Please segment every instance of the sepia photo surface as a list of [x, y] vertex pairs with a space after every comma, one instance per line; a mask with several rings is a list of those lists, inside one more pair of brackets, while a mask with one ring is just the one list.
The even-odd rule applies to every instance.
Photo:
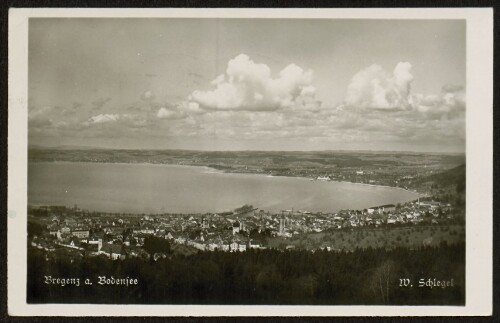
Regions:
[[487, 315], [491, 313], [492, 24], [490, 11], [486, 10], [260, 10], [41, 10], [11, 10], [10, 39], [9, 84], [9, 311], [16, 315], [350, 315]]

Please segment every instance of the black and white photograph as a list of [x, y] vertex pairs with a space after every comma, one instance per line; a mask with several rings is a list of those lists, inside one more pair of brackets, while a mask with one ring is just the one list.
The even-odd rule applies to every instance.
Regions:
[[[492, 94], [492, 80], [483, 74], [470, 81], [474, 64], [492, 68], [489, 54], [471, 64], [470, 33], [474, 30], [464, 11], [441, 18], [395, 15], [391, 18], [365, 15], [299, 15], [277, 10], [271, 16], [243, 9], [222, 15], [195, 9], [179, 15], [165, 10], [148, 15], [111, 15], [73, 11], [52, 15], [49, 9], [25, 17], [23, 68], [18, 73], [24, 100], [9, 105], [10, 121], [23, 126], [21, 144], [9, 149], [9, 155], [21, 154], [19, 190], [9, 185], [9, 199], [19, 191], [20, 208], [9, 205], [9, 234], [20, 228], [15, 238], [9, 235], [9, 247], [23, 251], [22, 291], [24, 305], [171, 305], [177, 308], [235, 306], [244, 312], [247, 305], [274, 308], [316, 306], [323, 309], [347, 306], [385, 308], [429, 306], [460, 311], [473, 303], [474, 279], [487, 279], [492, 270], [469, 258], [484, 251], [491, 264], [491, 245], [469, 241], [490, 236], [491, 231], [478, 231], [491, 221], [491, 210], [480, 201], [491, 199], [491, 179], [474, 170], [481, 161], [491, 168], [491, 125], [470, 125], [491, 118], [492, 103], [480, 91]], [[492, 24], [490, 11], [479, 19]], [[486, 100], [479, 105], [473, 95]]]

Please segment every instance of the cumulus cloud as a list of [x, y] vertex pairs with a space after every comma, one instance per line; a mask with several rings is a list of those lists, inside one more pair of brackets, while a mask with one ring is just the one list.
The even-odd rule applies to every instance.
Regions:
[[414, 109], [429, 119], [453, 119], [458, 118], [465, 119], [465, 91], [463, 87], [451, 85], [444, 85], [440, 94], [430, 95], [423, 95], [417, 94], [412, 97], [412, 104], [414, 105]]
[[157, 117], [162, 119], [164, 118], [168, 118], [174, 115], [175, 113], [174, 111], [167, 109], [163, 107], [159, 109], [157, 113]]
[[[411, 86], [413, 79], [410, 63], [398, 63], [391, 73], [387, 73], [378, 65], [373, 65], [357, 73], [352, 79], [348, 87], [346, 97], [342, 106], [333, 111], [333, 115], [327, 118], [332, 129], [345, 131], [357, 141], [364, 137], [374, 141], [407, 143], [429, 145], [429, 143], [442, 143], [446, 142], [456, 145], [464, 144], [465, 136], [465, 90], [462, 86], [448, 85], [443, 86], [441, 93], [433, 94], [418, 94], [411, 93]], [[390, 114], [380, 112], [390, 110]]]
[[[154, 124], [154, 118], [153, 118], [147, 114], [100, 114], [91, 117], [75, 126], [83, 126], [84, 129], [90, 131], [106, 131], [107, 128], [110, 131], [118, 131], [119, 128], [121, 132], [128, 130], [133, 132], [137, 129], [142, 128], [148, 128]], [[92, 127], [98, 125], [98, 127]]]
[[[48, 106], [30, 107], [29, 112], [30, 135], [70, 136], [117, 137], [136, 136], [141, 139], [151, 136], [189, 137], [194, 140], [202, 140], [207, 137], [231, 141], [260, 143], [279, 142], [283, 140], [307, 148], [309, 143], [325, 143], [325, 148], [337, 147], [336, 144], [364, 148], [374, 143], [396, 143], [404, 148], [407, 144], [424, 145], [431, 143], [452, 144], [460, 147], [465, 141], [465, 91], [462, 86], [444, 85], [440, 94], [411, 94], [412, 76], [410, 63], [398, 63], [391, 72], [386, 72], [378, 65], [373, 65], [355, 74], [347, 88], [346, 96], [340, 106], [329, 108], [316, 99], [316, 88], [312, 83], [312, 72], [293, 64], [287, 66], [277, 74], [273, 74], [267, 65], [256, 63], [243, 53], [228, 62], [226, 71], [213, 80], [211, 90], [191, 92], [190, 97], [176, 97], [176, 102], [156, 102], [154, 93], [149, 90], [141, 93], [139, 102], [92, 113], [89, 119], [89, 109], [80, 109], [80, 103], [74, 103], [72, 107], [73, 115], [66, 115], [64, 108]], [[95, 107], [104, 105], [111, 99], [105, 98], [92, 103]]]
[[381, 66], [374, 64], [367, 68], [355, 74], [347, 88], [347, 93], [345, 101], [345, 105], [361, 108], [388, 110], [408, 109], [411, 105], [410, 99], [410, 86], [413, 79], [411, 72], [411, 64], [407, 62], [399, 62], [396, 66], [391, 74], [383, 70]]
[[300, 67], [294, 64], [290, 64], [282, 70], [277, 78], [272, 78], [270, 68], [265, 64], [256, 63], [243, 53], [228, 62], [226, 73], [218, 76], [212, 83], [216, 88], [211, 91], [193, 91], [188, 100], [199, 104], [202, 108], [220, 110], [237, 110], [270, 111], [288, 107], [298, 103], [297, 99], [306, 97], [313, 98], [315, 94], [315, 89], [312, 85], [312, 70], [305, 71]]
[[114, 122], [120, 119], [120, 115], [118, 114], [98, 114], [100, 115], [93, 116], [88, 119], [88, 123], [92, 124], [107, 123]]
[[187, 114], [202, 114], [206, 112], [202, 109], [201, 109], [199, 104], [196, 102], [188, 101], [184, 101], [186, 102], [181, 102], [176, 108], [180, 111], [181, 111]]
[[182, 111], [169, 109], [165, 107], [161, 107], [156, 114], [157, 118], [162, 119], [178, 119], [182, 118], [186, 116], [185, 112]]

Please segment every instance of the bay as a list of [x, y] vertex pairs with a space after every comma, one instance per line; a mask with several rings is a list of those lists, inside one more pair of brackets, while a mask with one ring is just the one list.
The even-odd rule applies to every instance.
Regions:
[[360, 209], [384, 204], [404, 202], [416, 199], [419, 194], [397, 188], [331, 181], [312, 181], [306, 178], [290, 177], [274, 177], [258, 174], [246, 174], [222, 173], [206, 167], [171, 165], [99, 163], [41, 162], [29, 162], [28, 167], [28, 203], [32, 205], [58, 205], [75, 206], [92, 211], [136, 213], [197, 213], [229, 211], [246, 204], [268, 211], [277, 212], [290, 209], [308, 211], [336, 212], [342, 209]]

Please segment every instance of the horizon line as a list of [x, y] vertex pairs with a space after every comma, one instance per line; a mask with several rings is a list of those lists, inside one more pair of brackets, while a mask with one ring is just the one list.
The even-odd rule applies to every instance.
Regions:
[[28, 149], [47, 149], [70, 150], [151, 150], [174, 151], [220, 152], [355, 152], [378, 153], [400, 153], [423, 154], [466, 154], [466, 151], [459, 152], [447, 151], [423, 151], [401, 150], [379, 150], [357, 149], [334, 149], [312, 150], [266, 150], [252, 149], [240, 150], [236, 149], [214, 150], [200, 149], [178, 148], [116, 148], [92, 146], [68, 145], [51, 146], [33, 145], [28, 145]]

